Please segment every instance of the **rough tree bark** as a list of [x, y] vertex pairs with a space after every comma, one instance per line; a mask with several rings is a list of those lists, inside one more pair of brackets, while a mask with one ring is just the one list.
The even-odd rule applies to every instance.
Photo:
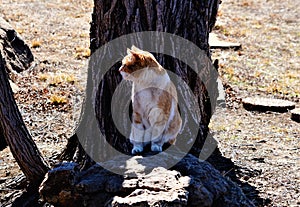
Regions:
[[13, 95], [13, 93], [10, 87], [7, 74], [5, 70], [4, 63], [0, 52], [0, 127], [3, 131], [3, 135], [10, 148], [11, 151], [18, 164], [32, 186], [39, 185], [48, 170], [48, 168], [43, 159], [39, 151], [31, 137], [24, 123], [15, 101]]
[[[206, 56], [210, 57], [208, 41], [209, 34], [216, 20], [216, 16], [220, 0], [208, 0], [204, 1], [188, 0], [155, 1], [149, 0], [123, 0], [119, 1], [99, 0], [95, 0], [94, 10], [90, 36], [91, 42], [91, 49], [93, 53], [100, 47], [118, 37], [135, 32], [148, 31], [157, 31], [166, 32], [180, 36], [192, 42], [205, 52]], [[178, 75], [187, 83], [194, 95], [200, 110], [196, 117], [200, 118], [200, 123], [195, 121], [199, 128], [198, 133], [190, 153], [198, 156], [209, 131], [208, 126], [212, 113], [214, 109], [217, 96], [217, 88], [216, 77], [210, 73], [210, 65], [201, 69], [198, 75], [185, 64], [169, 56], [160, 54], [156, 54], [158, 61], [166, 68]], [[108, 143], [122, 153], [129, 154], [132, 146], [126, 137], [120, 134], [115, 125], [112, 119], [111, 100], [116, 88], [122, 79], [117, 69], [120, 65], [116, 63], [105, 75], [96, 91], [98, 91], [96, 97], [96, 115], [102, 132], [105, 136]], [[69, 154], [75, 151], [74, 150], [66, 148], [61, 158], [72, 157]], [[94, 75], [99, 68], [91, 66], [88, 71]], [[195, 127], [194, 123], [183, 126], [189, 131], [194, 131], [188, 127]], [[191, 104], [186, 101], [185, 106], [182, 110], [186, 110]], [[185, 89], [179, 85], [178, 90], [183, 94]], [[205, 85], [210, 87], [210, 89], [213, 93], [208, 94], [207, 89]], [[106, 143], [101, 143], [101, 147], [106, 148]], [[91, 128], [90, 124], [80, 128]], [[192, 137], [192, 134], [186, 134], [185, 137]], [[88, 147], [92, 143], [83, 143]], [[87, 81], [95, 81], [93, 77]], [[125, 43], [119, 47], [124, 48]], [[69, 141], [74, 142], [75, 138]], [[68, 146], [74, 146], [73, 143]], [[201, 82], [198, 77], [201, 77]], [[89, 121], [84, 122], [89, 123]]]

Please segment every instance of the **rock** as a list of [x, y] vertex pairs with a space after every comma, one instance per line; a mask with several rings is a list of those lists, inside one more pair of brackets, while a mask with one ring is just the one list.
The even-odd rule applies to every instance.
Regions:
[[165, 168], [157, 167], [150, 173], [143, 177], [143, 179], [140, 179], [126, 180], [122, 183], [124, 188], [133, 189], [134, 191], [128, 195], [124, 197], [114, 196], [110, 205], [115, 207], [116, 206], [120, 207], [141, 206], [162, 206], [166, 205], [171, 206], [187, 206], [188, 198], [188, 192], [186, 188], [189, 186], [190, 178], [187, 176], [181, 176], [179, 172], [166, 170]]
[[[176, 206], [180, 207], [187, 206], [191, 207], [208, 206], [254, 206], [246, 197], [238, 186], [228, 179], [224, 177], [208, 163], [200, 160], [192, 155], [188, 155], [170, 169], [166, 168], [170, 159], [177, 159], [179, 153], [169, 154], [162, 152], [160, 157], [156, 158], [150, 163], [146, 163], [144, 157], [136, 156], [129, 158], [126, 156], [120, 156], [105, 163], [97, 164], [82, 172], [78, 169], [79, 165], [72, 163], [64, 163], [49, 171], [45, 179], [40, 186], [40, 194], [44, 201], [56, 206], [82, 206], [128, 207], [134, 206], [138, 207], [149, 206]], [[119, 170], [120, 174], [110, 172]], [[111, 171], [105, 170], [109, 167]], [[123, 165], [124, 162], [129, 164]]]
[[293, 102], [285, 100], [268, 98], [254, 97], [250, 97], [248, 98], [242, 99], [243, 106], [246, 110], [267, 111], [282, 112], [286, 112], [289, 110], [294, 109], [296, 104]]
[[7, 23], [4, 19], [0, 17], [0, 53], [1, 53], [5, 63], [5, 68], [8, 73], [12, 73], [21, 72], [29, 68], [30, 65], [34, 59], [30, 49], [24, 42], [17, 32], [12, 28], [9, 23]]
[[297, 122], [300, 122], [300, 108], [296, 108], [296, 109], [291, 110], [291, 119]]
[[[56, 196], [49, 196], [45, 195], [49, 203], [57, 203], [59, 202], [65, 205], [70, 205], [71, 207], [73, 203], [70, 201], [74, 200], [71, 197], [71, 191], [76, 182], [76, 177], [79, 170], [79, 168], [78, 164], [74, 163], [65, 163], [52, 170], [47, 174], [43, 184], [44, 184], [41, 190], [46, 193], [51, 192], [58, 195]], [[51, 176], [52, 179], [58, 184], [57, 188], [53, 189], [53, 181], [50, 181], [47, 176]]]
[[210, 33], [209, 36], [209, 44], [211, 49], [233, 49], [237, 50], [241, 48], [242, 47], [240, 43], [235, 43], [219, 40], [219, 39], [215, 33]]

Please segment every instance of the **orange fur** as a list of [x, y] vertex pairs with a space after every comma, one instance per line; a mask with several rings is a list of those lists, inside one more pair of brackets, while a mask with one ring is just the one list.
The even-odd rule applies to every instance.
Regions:
[[151, 53], [143, 51], [133, 46], [132, 48], [127, 50], [128, 55], [123, 58], [122, 65], [119, 70], [125, 80], [129, 80], [133, 82], [132, 95], [133, 110], [132, 125], [130, 137], [130, 141], [134, 146], [132, 152], [134, 154], [142, 152], [145, 145], [151, 141], [151, 151], [162, 151], [162, 145], [167, 142], [174, 144], [177, 136], [181, 128], [182, 122], [177, 105], [177, 92], [166, 71], [157, 61]]

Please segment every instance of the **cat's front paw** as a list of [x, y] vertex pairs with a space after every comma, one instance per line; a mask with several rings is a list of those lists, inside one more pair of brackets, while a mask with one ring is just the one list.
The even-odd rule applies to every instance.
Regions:
[[141, 153], [143, 151], [143, 147], [141, 146], [134, 146], [131, 152], [134, 156], [135, 155]]
[[151, 149], [151, 151], [156, 152], [161, 152], [162, 150], [162, 146], [160, 146], [156, 144], [152, 144]]

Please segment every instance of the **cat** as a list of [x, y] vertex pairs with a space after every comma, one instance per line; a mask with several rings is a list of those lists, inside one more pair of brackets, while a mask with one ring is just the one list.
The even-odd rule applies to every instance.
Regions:
[[170, 144], [174, 144], [177, 136], [181, 129], [182, 122], [177, 105], [177, 91], [166, 70], [160, 65], [152, 54], [146, 51], [141, 50], [134, 46], [132, 48], [127, 50], [127, 54], [122, 61], [122, 66], [118, 69], [124, 80], [128, 80], [133, 82], [132, 89], [132, 109], [133, 107], [130, 141], [133, 145], [132, 154], [134, 155], [143, 152], [143, 149], [146, 144], [151, 143], [151, 151], [156, 152], [161, 152], [163, 144], [169, 142]]

